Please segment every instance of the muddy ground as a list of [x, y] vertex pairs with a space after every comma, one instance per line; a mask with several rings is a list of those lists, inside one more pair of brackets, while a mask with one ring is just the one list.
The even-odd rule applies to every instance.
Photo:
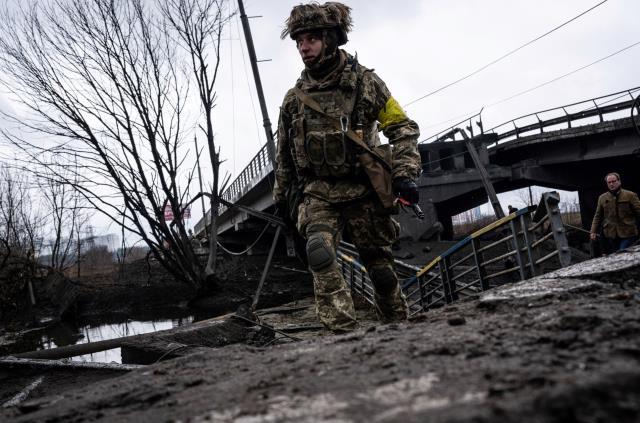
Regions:
[[[362, 329], [339, 337], [320, 330], [298, 342], [285, 337], [265, 346], [231, 345], [215, 349], [201, 349], [196, 353], [84, 385], [39, 396], [36, 388], [31, 398], [15, 406], [0, 409], [0, 421], [32, 422], [129, 421], [203, 421], [236, 422], [316, 421], [347, 422], [354, 421], [509, 422], [640, 422], [640, 248], [633, 251], [589, 261], [534, 279], [497, 288], [478, 297], [425, 313], [414, 321], [380, 326], [364, 318]], [[309, 308], [302, 303], [295, 313], [309, 317]]]

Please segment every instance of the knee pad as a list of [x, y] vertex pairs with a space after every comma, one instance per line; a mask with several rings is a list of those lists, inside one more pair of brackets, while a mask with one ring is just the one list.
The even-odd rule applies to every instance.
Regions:
[[329, 267], [335, 260], [335, 253], [327, 244], [321, 233], [314, 233], [307, 239], [306, 248], [309, 266], [312, 271], [320, 271]]
[[391, 294], [396, 287], [398, 283], [396, 275], [392, 268], [389, 266], [382, 266], [378, 267], [372, 267], [368, 272], [371, 280], [374, 286], [377, 293], [382, 296], [387, 296]]

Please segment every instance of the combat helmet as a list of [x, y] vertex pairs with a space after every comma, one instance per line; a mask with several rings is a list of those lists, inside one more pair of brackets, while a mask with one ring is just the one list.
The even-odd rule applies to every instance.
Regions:
[[307, 4], [301, 4], [293, 8], [289, 17], [285, 23], [285, 28], [280, 35], [283, 40], [288, 34], [293, 40], [300, 33], [318, 30], [335, 29], [338, 37], [338, 45], [344, 45], [348, 40], [347, 33], [352, 29], [351, 8], [339, 2], [327, 2], [323, 4], [314, 2]]

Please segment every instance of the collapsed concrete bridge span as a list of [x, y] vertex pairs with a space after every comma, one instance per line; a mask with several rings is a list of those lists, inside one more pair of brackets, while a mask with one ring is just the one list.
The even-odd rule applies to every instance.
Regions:
[[[634, 97], [640, 89], [636, 88], [627, 91], [535, 113], [517, 118], [489, 130], [482, 130], [471, 141], [497, 193], [535, 185], [578, 192], [583, 225], [588, 225], [594, 213], [597, 196], [605, 189], [601, 179], [607, 172], [616, 171], [623, 175], [625, 186], [634, 191], [640, 190], [640, 171], [637, 165], [640, 154], [640, 102]], [[406, 213], [399, 216], [403, 229], [402, 236], [418, 239], [440, 232], [443, 239], [451, 239], [452, 230], [451, 216], [485, 203], [488, 199], [479, 174], [463, 140], [453, 139], [444, 132], [428, 139], [419, 146], [424, 171], [418, 182], [420, 189], [420, 204], [427, 217], [421, 221]], [[265, 145], [222, 196], [227, 200], [261, 211], [272, 212], [273, 168]], [[222, 241], [247, 247], [262, 232], [269, 233], [269, 228], [265, 229], [265, 222], [242, 211], [222, 208], [218, 223]], [[196, 223], [195, 233], [201, 238], [205, 236], [205, 218]]]

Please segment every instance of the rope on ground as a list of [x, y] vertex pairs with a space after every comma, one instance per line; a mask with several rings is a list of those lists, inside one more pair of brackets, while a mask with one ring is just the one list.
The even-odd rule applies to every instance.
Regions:
[[271, 340], [260, 346], [263, 348], [270, 346], [278, 342], [283, 340], [284, 339], [288, 339], [285, 337], [277, 337], [273, 336], [275, 337]]
[[166, 357], [171, 354], [178, 351], [179, 350], [185, 348], [198, 347], [207, 348], [211, 348], [204, 345], [194, 344], [183, 344], [178, 346], [167, 351], [163, 354], [156, 360], [154, 364], [159, 362]]
[[295, 341], [300, 341], [303, 339], [289, 335], [284, 332], [267, 325], [261, 323], [257, 321], [252, 320], [236, 314], [232, 314], [231, 317], [234, 317], [247, 322], [261, 327], [267, 329], [291, 339]]

